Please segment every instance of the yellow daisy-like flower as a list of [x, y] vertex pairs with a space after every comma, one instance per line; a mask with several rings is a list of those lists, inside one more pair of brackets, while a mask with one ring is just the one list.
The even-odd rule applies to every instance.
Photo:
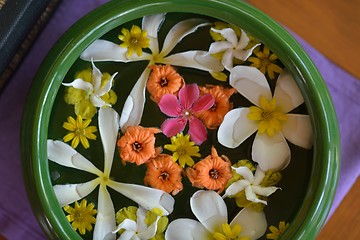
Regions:
[[225, 224], [222, 224], [222, 229], [223, 233], [217, 232], [214, 233], [213, 236], [215, 240], [250, 240], [250, 238], [248, 237], [239, 237], [239, 233], [240, 234], [242, 229], [240, 225], [236, 224], [232, 229], [227, 223], [223, 223]]
[[250, 66], [258, 68], [263, 74], [267, 73], [270, 79], [275, 79], [275, 73], [281, 73], [283, 69], [279, 66], [275, 64], [275, 62], [278, 58], [276, 54], [272, 53], [268, 47], [264, 46], [262, 51], [258, 50], [253, 52], [256, 56], [257, 57], [249, 57], [247, 60], [252, 63]]
[[256, 121], [259, 123], [258, 128], [258, 133], [267, 133], [270, 137], [274, 136], [276, 131], [280, 131], [282, 129], [281, 122], [287, 120], [286, 114], [280, 111], [277, 107], [275, 98], [269, 101], [262, 95], [260, 98], [260, 107], [255, 106], [251, 106], [248, 111], [250, 111], [247, 116], [250, 120]]
[[171, 137], [171, 144], [167, 144], [163, 147], [166, 149], [173, 152], [173, 153], [172, 157], [173, 161], [179, 161], [180, 166], [184, 168], [186, 166], [184, 165], [193, 166], [195, 161], [191, 158], [193, 157], [200, 157], [199, 148], [197, 145], [196, 147], [194, 142], [190, 141], [190, 135], [188, 134], [184, 136], [183, 133], [179, 133], [175, 136]]
[[266, 236], [267, 239], [277, 240], [285, 231], [289, 226], [289, 223], [284, 224], [286, 223], [284, 221], [280, 221], [279, 224], [279, 228], [277, 228], [274, 226], [270, 226], [269, 229], [271, 232], [272, 233], [268, 233]]
[[92, 203], [87, 204], [87, 203], [86, 199], [83, 199], [80, 204], [76, 201], [75, 200], [75, 204], [74, 208], [68, 205], [67, 205], [63, 207], [64, 211], [70, 214], [66, 216], [66, 217], [70, 223], [71, 222], [74, 229], [74, 230], [78, 230], [80, 234], [84, 235], [87, 229], [87, 231], [91, 231], [92, 229], [92, 224], [95, 224], [96, 220], [97, 219], [93, 216], [98, 212], [94, 208], [94, 204]]
[[122, 35], [119, 35], [118, 38], [123, 42], [120, 46], [128, 49], [127, 53], [127, 57], [129, 57], [133, 54], [134, 50], [138, 56], [142, 56], [142, 49], [144, 48], [148, 48], [150, 45], [150, 40], [147, 36], [147, 31], [143, 30], [139, 27], [135, 25], [134, 24], [130, 30], [130, 31], [124, 27], [121, 31]]
[[72, 140], [71, 145], [74, 149], [78, 146], [78, 145], [80, 141], [84, 148], [88, 148], [90, 147], [88, 139], [95, 140], [96, 140], [96, 135], [92, 134], [97, 131], [97, 130], [96, 126], [89, 126], [90, 122], [91, 124], [91, 119], [86, 119], [88, 120], [83, 121], [81, 116], [77, 114], [77, 118], [76, 121], [73, 117], [69, 116], [67, 119], [68, 121], [63, 123], [63, 128], [64, 128], [70, 131], [70, 133], [69, 133], [63, 137], [64, 142], [68, 142]]

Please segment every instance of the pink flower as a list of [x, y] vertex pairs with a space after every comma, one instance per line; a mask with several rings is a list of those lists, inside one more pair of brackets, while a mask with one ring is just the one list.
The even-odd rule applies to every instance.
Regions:
[[188, 121], [189, 121], [189, 130], [188, 132], [190, 136], [192, 141], [199, 145], [203, 143], [207, 138], [207, 131], [202, 121], [195, 117], [195, 113], [210, 109], [214, 103], [214, 99], [211, 94], [205, 94], [200, 97], [199, 89], [197, 84], [190, 84], [186, 85], [179, 91], [178, 98], [174, 95], [170, 94], [165, 94], [161, 99], [158, 105], [159, 105], [161, 111], [168, 116], [173, 117], [164, 121], [161, 127], [162, 132], [168, 137], [174, 136], [178, 133], [183, 131]]

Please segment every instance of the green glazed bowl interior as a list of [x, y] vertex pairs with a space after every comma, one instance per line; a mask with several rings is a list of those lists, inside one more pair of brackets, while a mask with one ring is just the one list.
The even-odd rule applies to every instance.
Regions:
[[307, 110], [310, 116], [314, 133], [314, 142], [312, 154], [312, 164], [305, 196], [282, 239], [315, 239], [324, 223], [333, 199], [339, 174], [339, 135], [335, 112], [327, 89], [317, 69], [304, 51], [292, 36], [282, 27], [262, 13], [240, 0], [146, 0], [127, 0], [123, 1], [112, 1], [100, 7], [77, 22], [55, 45], [43, 63], [33, 84], [24, 113], [22, 129], [22, 147], [23, 165], [27, 188], [34, 212], [44, 231], [50, 239], [81, 239], [79, 235], [73, 230], [59, 205], [53, 190], [47, 156], [46, 142], [48, 138], [48, 129], [52, 111], [57, 94], [62, 82], [68, 71], [84, 50], [94, 41], [113, 29], [123, 24], [147, 15], [165, 12], [184, 12], [212, 17], [239, 26], [256, 37], [278, 55], [285, 66], [293, 75], [304, 97]]

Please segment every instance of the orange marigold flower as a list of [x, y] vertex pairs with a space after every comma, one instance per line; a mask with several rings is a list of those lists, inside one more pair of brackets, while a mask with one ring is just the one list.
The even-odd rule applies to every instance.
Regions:
[[176, 71], [173, 67], [167, 64], [168, 65], [153, 65], [149, 67], [153, 70], [152, 71], [147, 82], [147, 89], [151, 95], [151, 99], [155, 102], [158, 103], [164, 94], [171, 94], [176, 95], [180, 89], [184, 84], [184, 79]]
[[136, 163], [138, 166], [146, 162], [155, 157], [158, 153], [157, 149], [155, 149], [155, 138], [154, 134], [161, 132], [161, 130], [156, 128], [146, 128], [139, 126], [129, 126], [126, 130], [125, 134], [117, 141], [117, 146], [119, 147], [120, 155], [124, 164], [127, 162]]
[[231, 111], [233, 104], [229, 102], [229, 97], [237, 91], [233, 88], [225, 88], [221, 86], [215, 85], [206, 85], [206, 87], [199, 87], [200, 91], [204, 94], [210, 94], [214, 97], [215, 101], [214, 105], [210, 109], [197, 113], [197, 117], [202, 120], [206, 127], [210, 129], [214, 129], [220, 126], [227, 112]]
[[211, 154], [202, 160], [197, 163], [191, 168], [190, 167], [186, 169], [186, 173], [190, 181], [194, 187], [205, 188], [211, 190], [217, 190], [219, 194], [223, 191], [228, 181], [232, 176], [231, 163], [229, 159], [225, 156], [218, 156], [216, 149], [213, 146], [211, 150]]
[[167, 154], [160, 154], [155, 158], [151, 160], [147, 163], [147, 169], [146, 174], [144, 179], [144, 183], [149, 186], [155, 188], [160, 189], [168, 193], [172, 193], [174, 196], [178, 193], [183, 189], [181, 173], [182, 173], [182, 168], [176, 163], [172, 160], [172, 156]]

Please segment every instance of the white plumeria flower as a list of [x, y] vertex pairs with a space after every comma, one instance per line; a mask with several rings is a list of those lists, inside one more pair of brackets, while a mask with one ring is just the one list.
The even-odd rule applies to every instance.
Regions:
[[113, 233], [117, 233], [117, 232], [122, 229], [126, 230], [119, 236], [118, 240], [146, 240], [150, 239], [156, 235], [157, 228], [157, 224], [161, 216], [157, 216], [155, 222], [148, 226], [145, 222], [146, 214], [147, 210], [140, 206], [137, 211], [137, 221], [135, 221], [131, 219], [126, 219], [121, 223], [119, 224], [117, 228]]
[[170, 223], [165, 234], [165, 239], [172, 240], [204, 240], [213, 239], [215, 234], [218, 235], [222, 234], [227, 237], [233, 237], [225, 239], [236, 239], [239, 237], [247, 237], [251, 240], [259, 239], [265, 232], [267, 228], [267, 223], [264, 212], [260, 212], [245, 208], [240, 211], [228, 225], [228, 212], [227, 207], [223, 199], [216, 192], [212, 191], [199, 190], [191, 197], [190, 202], [191, 209], [198, 221], [191, 219], [180, 218], [175, 220]]
[[311, 148], [313, 139], [311, 122], [309, 115], [288, 113], [303, 103], [304, 99], [294, 79], [288, 71], [284, 69], [277, 79], [274, 95], [273, 97], [268, 83], [264, 75], [256, 68], [244, 66], [235, 66], [230, 74], [230, 85], [255, 105], [249, 108], [245, 107], [234, 109], [228, 112], [219, 128], [218, 135], [218, 141], [223, 145], [229, 148], [236, 148], [247, 138], [257, 131], [252, 147], [252, 159], [257, 162], [263, 171], [272, 170], [278, 171], [286, 167], [290, 161], [290, 149], [286, 139], [294, 144], [307, 149]]
[[241, 28], [241, 36], [239, 40], [235, 32], [232, 28], [225, 28], [220, 30], [213, 28], [211, 30], [219, 34], [224, 37], [225, 41], [217, 41], [213, 42], [210, 46], [209, 51], [212, 54], [224, 52], [223, 56], [221, 61], [224, 66], [226, 70], [230, 71], [233, 67], [233, 59], [236, 58], [245, 62], [252, 53], [253, 49], [257, 47], [260, 43], [255, 45], [249, 49], [245, 49], [248, 45], [250, 40], [246, 33]]
[[[173, 26], [168, 33], [164, 41], [162, 50], [159, 52], [158, 32], [161, 25], [165, 19], [166, 13], [148, 16], [144, 16], [142, 20], [142, 30], [147, 31], [147, 36], [150, 40], [150, 44], [149, 48], [151, 53], [143, 52], [141, 56], [134, 54], [127, 56], [127, 48], [120, 47], [120, 45], [104, 40], [97, 40], [93, 43], [82, 53], [81, 58], [88, 61], [93, 58], [96, 61], [106, 61], [127, 62], [140, 61], [144, 60], [149, 61], [148, 66], [153, 65], [157, 63], [183, 67], [188, 67], [211, 72], [222, 71], [224, 66], [215, 58], [210, 55], [207, 51], [195, 50], [177, 53], [170, 55], [169, 54], [180, 41], [188, 35], [194, 32], [200, 27], [210, 25], [210, 23], [202, 19], [188, 19], [180, 22]], [[120, 121], [120, 126], [123, 132], [130, 126], [138, 125], [141, 120], [144, 108], [146, 83], [151, 71], [149, 67], [146, 67], [137, 81], [125, 102]]]
[[141, 206], [148, 210], [153, 210], [160, 211], [165, 215], [170, 214], [173, 210], [174, 200], [171, 195], [163, 191], [139, 185], [116, 182], [110, 179], [110, 174], [113, 161], [119, 126], [119, 117], [116, 111], [111, 108], [100, 108], [99, 113], [98, 122], [100, 134], [104, 151], [104, 171], [100, 170], [92, 163], [70, 146], [60, 141], [47, 140], [48, 159], [60, 165], [77, 169], [91, 173], [97, 176], [95, 179], [84, 183], [59, 185], [54, 186], [55, 193], [61, 207], [70, 204], [87, 196], [99, 185], [98, 206], [96, 220], [93, 237], [94, 240], [103, 240], [105, 236], [109, 239], [115, 239], [115, 235], [111, 233], [116, 227], [115, 213], [114, 206], [107, 188], [109, 187], [129, 198]]
[[232, 197], [244, 190], [245, 194], [247, 200], [257, 203], [261, 203], [267, 205], [267, 202], [258, 198], [257, 195], [268, 197], [273, 193], [279, 188], [274, 186], [264, 187], [260, 185], [263, 180], [265, 176], [265, 172], [258, 167], [257, 168], [254, 176], [252, 172], [247, 166], [241, 166], [243, 167], [232, 168], [235, 172], [243, 177], [243, 178], [231, 184], [226, 190], [222, 198], [228, 197]]
[[114, 77], [117, 75], [117, 72], [112, 75], [109, 81], [108, 81], [102, 86], [101, 87], [102, 74], [100, 70], [96, 67], [92, 60], [91, 61], [93, 70], [92, 71], [92, 83], [90, 83], [79, 78], [70, 83], [61, 83], [65, 86], [69, 87], [73, 87], [77, 89], [84, 90], [88, 95], [90, 99], [90, 100], [95, 107], [111, 107], [111, 105], [107, 103], [103, 100], [101, 98], [104, 94], [108, 93], [111, 89]]

